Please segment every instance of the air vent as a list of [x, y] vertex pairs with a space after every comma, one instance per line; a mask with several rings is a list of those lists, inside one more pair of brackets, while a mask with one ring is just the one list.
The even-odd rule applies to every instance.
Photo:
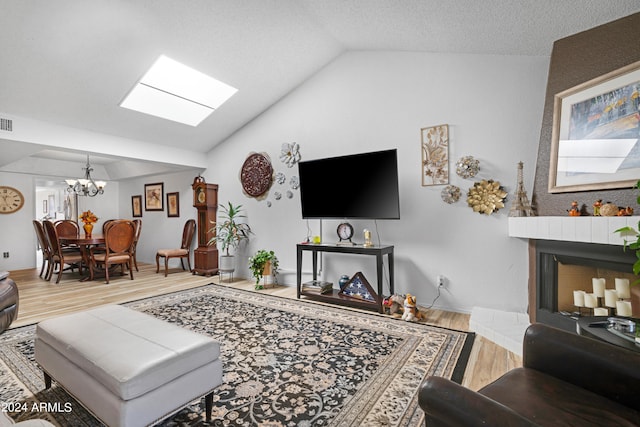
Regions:
[[0, 118], [0, 130], [12, 132], [12, 120], [10, 119]]

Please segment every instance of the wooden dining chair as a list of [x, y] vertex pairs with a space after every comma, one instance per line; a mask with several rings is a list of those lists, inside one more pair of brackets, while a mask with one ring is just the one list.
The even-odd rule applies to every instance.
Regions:
[[137, 272], [139, 271], [137, 264], [137, 256], [136, 258], [137, 245], [140, 237], [142, 224], [142, 220], [138, 219], [134, 219], [133, 222], [136, 226], [134, 240], [132, 248], [133, 263]]
[[[65, 220], [58, 220], [54, 222], [54, 226], [59, 237], [78, 237], [80, 232], [80, 228], [78, 223], [76, 221], [64, 219]], [[80, 252], [80, 248], [76, 245], [70, 245], [61, 243], [62, 249], [65, 251], [71, 251]]]
[[78, 237], [80, 230], [78, 223], [76, 221], [63, 219], [65, 220], [58, 220], [53, 223], [59, 236], [65, 236]]
[[51, 261], [49, 267], [48, 280], [50, 280], [52, 276], [56, 266], [58, 266], [58, 275], [56, 283], [59, 283], [62, 274], [65, 269], [64, 265], [74, 266], [78, 266], [80, 274], [82, 274], [83, 255], [78, 251], [72, 251], [70, 252], [64, 251], [60, 243], [59, 236], [53, 222], [46, 220], [43, 225], [51, 250]]
[[52, 261], [51, 258], [52, 257], [50, 245], [46, 236], [43, 224], [37, 220], [32, 220], [33, 223], [38, 242], [39, 247], [42, 253], [42, 262], [41, 269], [39, 275], [41, 277], [43, 277], [43, 273], [48, 273], [44, 275], [45, 280], [50, 280], [49, 271], [49, 267]]
[[168, 267], [168, 260], [171, 258], [179, 258], [180, 260], [182, 269], [185, 270], [183, 260], [186, 259], [188, 266], [188, 271], [192, 271], [190, 263], [192, 241], [195, 233], [196, 224], [195, 220], [191, 219], [186, 221], [183, 230], [182, 242], [180, 248], [168, 249], [161, 249], [157, 251], [156, 258], [156, 273], [159, 273], [159, 259], [164, 257], [164, 269], [165, 277], [167, 277]]
[[95, 272], [98, 268], [104, 269], [105, 273], [106, 283], [108, 284], [110, 279], [109, 277], [110, 267], [114, 265], [121, 265], [121, 274], [124, 275], [124, 267], [128, 268], [131, 280], [133, 280], [133, 259], [132, 250], [136, 227], [132, 220], [112, 220], [104, 229], [104, 233], [105, 243], [104, 247], [92, 247], [89, 252], [90, 266], [90, 280], [93, 280]]

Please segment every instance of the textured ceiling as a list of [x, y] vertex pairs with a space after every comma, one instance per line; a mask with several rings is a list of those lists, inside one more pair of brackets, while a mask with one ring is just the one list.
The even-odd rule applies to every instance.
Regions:
[[[21, 0], [5, 2], [0, 15], [0, 36], [3, 60], [0, 64], [0, 113], [86, 130], [168, 147], [178, 147], [200, 153], [207, 152], [288, 93], [346, 50], [392, 50], [510, 55], [549, 55], [555, 40], [640, 11], [640, 0], [595, 1], [591, 0], [208, 0], [57, 0]], [[171, 122], [118, 107], [120, 101], [160, 54], [164, 54], [221, 80], [239, 89], [238, 93], [196, 128]]]

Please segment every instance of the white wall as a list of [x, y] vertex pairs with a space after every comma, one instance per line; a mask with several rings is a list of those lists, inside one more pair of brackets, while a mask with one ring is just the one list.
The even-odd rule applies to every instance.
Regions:
[[[524, 161], [525, 186], [531, 195], [548, 65], [547, 57], [489, 56], [385, 52], [347, 52], [208, 154], [208, 169], [203, 174], [208, 182], [220, 184], [219, 201], [244, 205], [255, 234], [249, 246], [239, 254], [237, 276], [249, 277], [245, 259], [258, 249], [273, 249], [278, 254], [284, 274], [280, 279], [286, 284], [295, 285], [296, 245], [310, 235], [319, 234], [319, 221], [302, 221], [297, 190], [292, 199], [273, 200], [273, 191], [285, 192], [288, 187], [274, 184], [267, 198], [261, 201], [243, 195], [238, 173], [246, 156], [253, 151], [269, 153], [276, 171], [283, 171], [288, 177], [297, 174], [297, 168], [289, 169], [278, 160], [282, 142], [299, 142], [304, 160], [392, 148], [398, 148], [400, 172], [401, 220], [376, 222], [381, 243], [395, 245], [396, 291], [414, 293], [420, 305], [429, 305], [437, 295], [435, 282], [439, 273], [447, 278], [447, 287], [434, 306], [468, 313], [474, 305], [525, 312], [528, 268], [526, 241], [507, 238], [507, 217], [516, 183], [518, 161]], [[168, 218], [166, 212], [143, 212], [143, 230], [137, 259], [144, 262], [155, 262], [156, 249], [179, 245], [184, 221], [195, 216], [191, 189], [194, 173], [179, 173], [108, 184], [105, 195], [81, 202], [80, 211], [90, 208], [102, 219], [131, 216], [131, 195], [143, 195], [145, 183], [164, 182], [164, 192], [180, 192], [180, 218]], [[34, 211], [35, 189], [32, 176], [0, 172], [0, 183], [20, 189], [26, 196], [26, 206], [16, 214], [0, 216], [0, 271], [35, 267], [35, 237], [31, 223]], [[439, 198], [443, 186], [421, 187], [420, 128], [445, 123], [450, 125], [450, 183], [462, 188], [463, 197], [457, 204], [448, 205]], [[507, 207], [491, 217], [475, 213], [466, 205], [465, 194], [475, 181], [462, 179], [454, 174], [454, 161], [465, 155], [472, 155], [481, 161], [481, 171], [477, 179], [498, 179], [509, 193]], [[340, 275], [362, 271], [370, 282], [375, 285], [374, 259], [356, 256], [342, 257], [325, 255], [323, 265], [324, 279], [336, 282]], [[339, 221], [323, 221], [323, 241], [336, 241], [335, 228]], [[373, 221], [352, 221], [361, 242], [363, 228], [377, 230]], [[10, 260], [1, 259], [2, 251], [12, 251]], [[310, 261], [305, 257], [304, 271], [310, 271]], [[346, 175], [367, 171], [335, 171]]]
[[[210, 167], [204, 174], [208, 181], [220, 184], [220, 202], [230, 200], [245, 205], [255, 235], [243, 258], [260, 248], [275, 249], [286, 275], [281, 278], [287, 284], [295, 284], [296, 245], [307, 236], [309, 226], [313, 235], [319, 233], [319, 222], [301, 220], [298, 191], [292, 199], [273, 200], [273, 191], [286, 192], [286, 186], [274, 185], [265, 201], [249, 198], [242, 193], [238, 172], [249, 152], [265, 152], [270, 156], [276, 172], [283, 171], [288, 177], [297, 174], [297, 168], [288, 169], [279, 159], [281, 143], [297, 141], [304, 160], [392, 148], [398, 148], [400, 174], [401, 220], [376, 222], [381, 243], [395, 245], [396, 292], [416, 294], [421, 305], [429, 305], [436, 296], [436, 276], [442, 273], [447, 279], [447, 287], [434, 306], [465, 312], [476, 306], [526, 311], [528, 268], [526, 241], [507, 238], [507, 218], [510, 205], [492, 216], [476, 214], [466, 204], [466, 193], [475, 180], [465, 180], [455, 175], [455, 160], [465, 155], [472, 155], [480, 160], [481, 172], [475, 179], [498, 179], [509, 193], [508, 202], [512, 201], [517, 179], [517, 162], [525, 162], [525, 186], [531, 194], [544, 97], [548, 57], [488, 56], [384, 52], [351, 52], [343, 55], [210, 153]], [[439, 198], [443, 186], [421, 187], [420, 128], [444, 123], [450, 125], [450, 183], [461, 187], [464, 197], [456, 204], [448, 205]], [[374, 260], [356, 256], [342, 257], [333, 255], [324, 257], [324, 278], [336, 283], [340, 275], [362, 271], [375, 287]], [[335, 228], [340, 221], [323, 221], [323, 242], [336, 241]], [[376, 229], [374, 221], [352, 221], [361, 241], [363, 228]], [[332, 171], [346, 175], [367, 171]], [[305, 261], [305, 271], [310, 271], [310, 263]]]
[[[47, 191], [36, 189], [34, 176], [23, 174], [0, 172], [0, 185], [11, 186], [21, 191], [25, 198], [25, 205], [17, 213], [0, 215], [0, 271], [7, 270], [18, 270], [36, 267], [37, 241], [32, 223], [32, 219], [42, 219], [44, 215], [42, 211], [42, 199], [50, 194], [55, 194], [58, 203], [60, 194], [58, 189]], [[78, 212], [90, 209], [98, 215], [99, 219], [96, 228], [101, 229], [103, 220], [118, 217], [119, 213], [119, 182], [108, 182], [104, 195], [93, 197], [79, 197]], [[10, 252], [10, 257], [6, 259], [2, 257], [2, 252]]]
[[[139, 180], [133, 180], [120, 183], [119, 207], [119, 218], [132, 218], [131, 197], [135, 195], [141, 195], [143, 199], [143, 206], [142, 227], [140, 239], [137, 249], [137, 260], [141, 262], [155, 263], [155, 255], [158, 249], [165, 248], [180, 248], [184, 223], [189, 219], [196, 219], [196, 211], [193, 205], [193, 199], [191, 186], [196, 175], [192, 171], [172, 174], [152, 176]], [[163, 205], [164, 211], [144, 211], [144, 184], [163, 183], [164, 189]], [[179, 209], [180, 217], [167, 217], [166, 193], [179, 192]], [[180, 261], [172, 258], [169, 262], [170, 267], [180, 266]], [[196, 243], [194, 237], [194, 248]]]

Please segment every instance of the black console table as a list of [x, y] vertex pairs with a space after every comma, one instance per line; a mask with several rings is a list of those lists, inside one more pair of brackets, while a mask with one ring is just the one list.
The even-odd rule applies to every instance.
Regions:
[[374, 256], [376, 257], [377, 274], [377, 299], [374, 306], [381, 314], [383, 311], [382, 303], [383, 287], [383, 259], [386, 254], [388, 261], [390, 294], [394, 294], [394, 246], [381, 246], [365, 247], [361, 245], [342, 245], [312, 244], [297, 244], [297, 298], [304, 296], [321, 301], [361, 308], [371, 308], [373, 303], [355, 298], [344, 296], [339, 293], [339, 289], [335, 289], [330, 293], [323, 294], [315, 292], [306, 292], [303, 290], [302, 277], [302, 266], [303, 254], [306, 250], [312, 253], [312, 266], [313, 281], [317, 280], [317, 266], [318, 268], [317, 256], [318, 252], [327, 252], [356, 254]]

